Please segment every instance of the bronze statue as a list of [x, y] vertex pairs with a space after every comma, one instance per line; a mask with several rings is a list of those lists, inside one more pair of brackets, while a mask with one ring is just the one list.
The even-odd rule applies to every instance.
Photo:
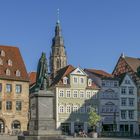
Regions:
[[39, 60], [37, 70], [36, 83], [32, 89], [31, 88], [31, 92], [38, 92], [40, 90], [46, 90], [48, 86], [48, 68], [47, 63], [46, 54], [42, 52], [41, 58]]

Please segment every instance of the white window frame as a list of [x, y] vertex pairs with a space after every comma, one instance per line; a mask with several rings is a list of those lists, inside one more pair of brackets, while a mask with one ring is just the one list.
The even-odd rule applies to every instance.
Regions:
[[[78, 98], [78, 90], [73, 90], [73, 98]], [[76, 96], [75, 97], [75, 95], [76, 95]]]
[[[67, 98], [71, 98], [71, 94], [71, 90], [66, 90], [66, 96]], [[69, 94], [70, 96], [68, 96]]]
[[[79, 97], [81, 98], [85, 98], [85, 93], [84, 95], [85, 92], [84, 91], [80, 91], [80, 93]], [[81, 96], [82, 95], [84, 96]]]
[[64, 90], [60, 89], [62, 90], [59, 90], [59, 97], [64, 97]]
[[65, 111], [64, 105], [60, 105], [59, 108], [59, 113], [64, 113]]
[[71, 113], [71, 105], [67, 105], [66, 108], [66, 113]]

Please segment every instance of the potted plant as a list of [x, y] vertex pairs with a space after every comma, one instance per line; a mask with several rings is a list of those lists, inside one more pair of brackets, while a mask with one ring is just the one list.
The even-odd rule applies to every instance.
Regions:
[[93, 138], [97, 138], [98, 134], [97, 135], [96, 128], [97, 124], [100, 120], [101, 118], [96, 112], [94, 108], [90, 108], [90, 112], [88, 114], [88, 124], [93, 128], [93, 132], [91, 134]]

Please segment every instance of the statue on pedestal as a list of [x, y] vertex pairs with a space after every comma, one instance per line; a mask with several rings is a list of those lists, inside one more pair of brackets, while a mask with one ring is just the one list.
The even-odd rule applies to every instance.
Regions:
[[34, 92], [38, 92], [40, 90], [47, 90], [48, 86], [49, 86], [48, 73], [48, 67], [47, 63], [46, 54], [42, 52], [41, 58], [39, 60], [37, 70], [36, 83], [31, 89], [31, 93]]

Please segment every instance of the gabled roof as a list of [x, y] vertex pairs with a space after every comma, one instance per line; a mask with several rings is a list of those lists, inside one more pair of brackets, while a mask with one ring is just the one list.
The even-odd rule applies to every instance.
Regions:
[[113, 78], [113, 75], [106, 72], [102, 70], [90, 69], [85, 69], [85, 71], [87, 71], [91, 73], [96, 75], [97, 76], [101, 78]]
[[54, 85], [56, 85], [61, 79], [69, 74], [75, 69], [72, 65], [69, 65], [63, 68], [58, 71], [57, 70], [57, 74], [55, 78], [54, 78], [52, 83], [51, 86]]
[[[26, 69], [24, 62], [20, 53], [20, 52], [19, 48], [11, 46], [0, 46], [0, 52], [4, 52], [6, 54], [4, 55], [0, 55], [0, 57], [3, 62], [2, 66], [1, 64], [0, 67], [0, 79], [14, 80], [23, 81], [29, 81], [28, 75]], [[10, 75], [6, 75], [6, 70], [7, 68], [10, 72]], [[19, 71], [20, 72], [20, 76], [16, 76], [16, 71]], [[9, 59], [12, 63], [12, 65], [10, 66], [8, 65], [8, 61]]]
[[119, 58], [117, 63], [112, 73], [114, 73], [114, 71], [115, 71], [118, 64], [121, 58], [122, 59], [128, 64], [126, 65], [130, 65], [129, 66], [133, 71], [137, 73], [137, 69], [140, 65], [140, 58], [136, 58], [132, 57], [124, 56], [121, 55]]
[[140, 65], [140, 58], [136, 58], [125, 56], [124, 59], [129, 66], [131, 67], [134, 72], [137, 72], [137, 69]]
[[31, 86], [36, 83], [36, 74], [38, 73], [34, 72], [31, 72], [28, 74], [29, 78], [29, 85]]

